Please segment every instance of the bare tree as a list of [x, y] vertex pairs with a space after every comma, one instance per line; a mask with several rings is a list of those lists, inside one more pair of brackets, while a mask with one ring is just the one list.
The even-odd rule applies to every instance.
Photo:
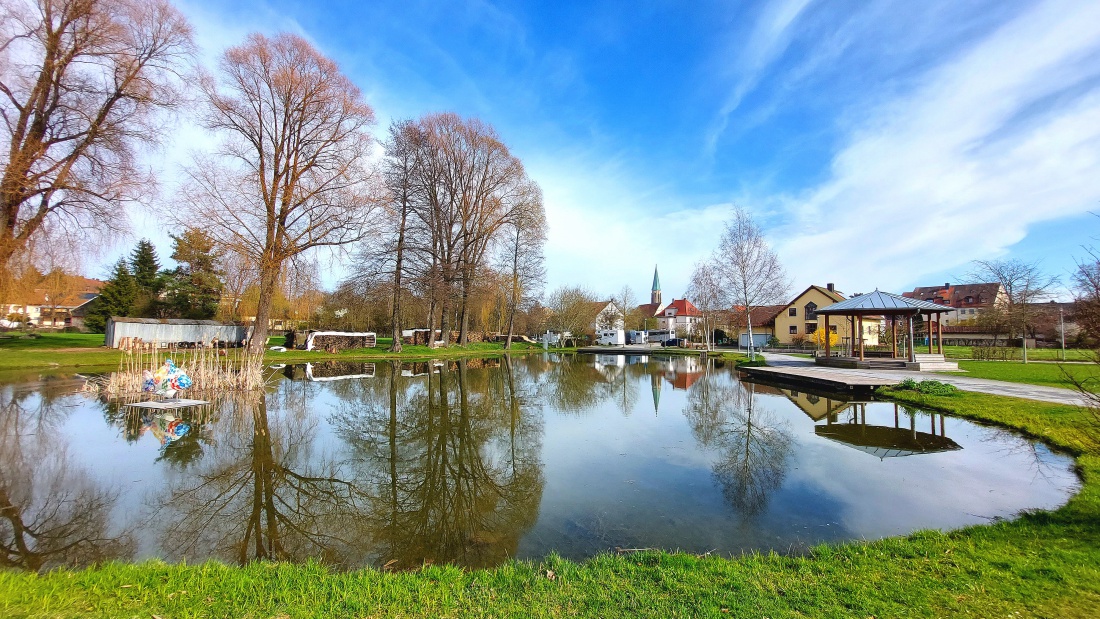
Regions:
[[3, 119], [0, 143], [5, 148], [0, 193], [0, 288], [7, 282], [10, 260], [36, 238], [51, 233], [79, 237], [89, 233], [108, 234], [125, 226], [121, 205], [146, 197], [154, 179], [135, 160], [137, 146], [153, 142], [163, 134], [154, 123], [156, 111], [176, 105], [180, 98], [176, 87], [180, 71], [186, 67], [193, 49], [190, 25], [169, 3], [161, 0], [1, 0], [0, 5], [0, 115]]
[[547, 302], [547, 307], [551, 314], [548, 320], [548, 325], [553, 329], [563, 332], [570, 332], [575, 335], [585, 332], [596, 319], [597, 310], [595, 308], [596, 298], [590, 291], [579, 287], [561, 287], [550, 293]]
[[610, 300], [614, 307], [615, 316], [608, 317], [612, 326], [620, 320], [624, 328], [630, 328], [636, 326], [639, 320], [637, 297], [629, 286], [624, 286], [617, 294], [613, 295]]
[[760, 228], [744, 208], [737, 206], [731, 219], [727, 222], [717, 252], [713, 258], [723, 286], [727, 289], [736, 311], [743, 312], [748, 329], [750, 359], [755, 359], [752, 331], [752, 310], [758, 307], [777, 303], [785, 299], [790, 284], [786, 274], [776, 254], [767, 243]]
[[693, 271], [687, 294], [702, 314], [703, 328], [707, 350], [711, 349], [714, 331], [717, 326], [717, 318], [720, 313], [725, 311], [729, 305], [728, 294], [721, 281], [718, 265], [712, 260], [704, 260], [696, 264]]
[[1059, 277], [1045, 273], [1038, 262], [1027, 262], [1017, 259], [973, 261], [972, 271], [966, 276], [970, 283], [999, 283], [1005, 295], [998, 305], [991, 309], [994, 315], [999, 315], [1007, 326], [1012, 336], [1020, 335], [1022, 344], [1023, 363], [1027, 363], [1027, 328], [1036, 315], [1037, 309], [1033, 304], [1050, 297], [1054, 287], [1059, 283]]
[[421, 271], [431, 286], [434, 302], [437, 298], [443, 341], [448, 343], [453, 322], [459, 322], [459, 344], [466, 343], [470, 310], [469, 301], [474, 289], [476, 276], [504, 226], [512, 219], [516, 209], [523, 208], [531, 192], [532, 182], [527, 178], [522, 165], [508, 150], [492, 127], [475, 119], [463, 119], [452, 113], [426, 115], [418, 122], [426, 137], [427, 149], [421, 160], [417, 183], [418, 199], [414, 210], [418, 232], [407, 248], [420, 255]]
[[528, 186], [528, 195], [509, 219], [498, 260], [498, 267], [505, 276], [506, 282], [504, 295], [507, 315], [507, 336], [505, 348], [510, 350], [512, 343], [516, 311], [528, 301], [539, 298], [545, 279], [544, 255], [543, 250], [546, 239], [546, 222], [541, 190], [533, 183]]
[[206, 102], [204, 125], [226, 139], [214, 157], [198, 157], [188, 171], [191, 182], [184, 197], [193, 220], [205, 221], [210, 233], [235, 252], [245, 255], [258, 267], [259, 291], [255, 324], [249, 345], [254, 350], [262, 350], [266, 342], [272, 302], [284, 263], [311, 249], [344, 245], [362, 239], [378, 199], [368, 163], [371, 138], [367, 130], [374, 121], [373, 110], [363, 100], [359, 89], [334, 63], [299, 36], [285, 33], [269, 38], [261, 34], [250, 34], [243, 45], [226, 50], [220, 64], [222, 81], [206, 77], [199, 83]]
[[400, 352], [402, 346], [401, 301], [403, 290], [402, 280], [405, 268], [404, 259], [408, 218], [415, 197], [416, 175], [419, 169], [419, 161], [426, 137], [414, 121], [401, 121], [390, 124], [389, 139], [385, 145], [386, 153], [383, 169], [386, 187], [388, 191], [387, 214], [392, 226], [392, 252], [380, 252], [384, 255], [393, 257], [392, 342], [390, 352]]

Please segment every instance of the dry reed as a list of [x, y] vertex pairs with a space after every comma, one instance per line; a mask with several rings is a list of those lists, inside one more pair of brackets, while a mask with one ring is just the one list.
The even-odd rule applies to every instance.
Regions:
[[191, 378], [192, 384], [185, 392], [190, 395], [212, 396], [226, 391], [249, 391], [263, 389], [265, 383], [262, 371], [262, 354], [251, 353], [246, 349], [235, 350], [227, 354], [224, 349], [206, 348], [157, 350], [154, 345], [152, 353], [135, 349], [121, 359], [118, 371], [105, 376], [92, 378], [85, 382], [84, 390], [112, 400], [140, 396], [153, 397], [153, 393], [143, 392], [144, 372], [155, 373], [169, 358]]

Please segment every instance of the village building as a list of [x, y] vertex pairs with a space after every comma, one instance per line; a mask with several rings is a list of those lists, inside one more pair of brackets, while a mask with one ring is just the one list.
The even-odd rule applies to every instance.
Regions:
[[905, 292], [900, 296], [951, 307], [952, 310], [943, 314], [942, 318], [944, 326], [951, 325], [965, 325], [972, 324], [984, 310], [1006, 301], [1006, 295], [1002, 286], [998, 283], [956, 284], [945, 283], [941, 286], [919, 287], [910, 292]]
[[[845, 296], [830, 283], [824, 287], [812, 285], [797, 295], [788, 304], [761, 306], [751, 311], [754, 347], [764, 347], [773, 337], [781, 345], [811, 344], [818, 329], [824, 329], [824, 318], [817, 314], [817, 310], [844, 300]], [[883, 320], [877, 316], [868, 316], [863, 319], [863, 341], [865, 346], [878, 346]], [[854, 328], [850, 321], [837, 321], [841, 324], [830, 324], [829, 330], [837, 336], [837, 345], [843, 347], [859, 339], [853, 339]], [[734, 308], [732, 313], [738, 332], [739, 346], [748, 347], [748, 331], [743, 309]]]
[[694, 334], [702, 322], [703, 317], [702, 312], [687, 299], [674, 299], [667, 304], [663, 302], [658, 272], [655, 265], [650, 303], [639, 305], [636, 311], [643, 317], [646, 329], [655, 330], [666, 330], [673, 334]]
[[22, 295], [1, 306], [3, 314], [0, 318], [4, 318], [11, 323], [24, 323], [42, 328], [83, 327], [83, 320], [90, 303], [99, 296], [99, 291], [105, 282], [79, 276], [69, 276], [65, 286], [65, 290], [52, 292], [44, 288], [37, 288]]

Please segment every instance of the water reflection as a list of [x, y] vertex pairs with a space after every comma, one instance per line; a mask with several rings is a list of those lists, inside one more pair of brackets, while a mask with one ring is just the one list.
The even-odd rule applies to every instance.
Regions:
[[58, 392], [57, 385], [46, 382], [37, 385], [9, 386], [0, 387], [0, 565], [38, 571], [60, 566], [78, 566], [109, 559], [126, 559], [132, 556], [133, 540], [128, 530], [118, 531], [111, 521], [111, 513], [119, 493], [98, 483], [89, 472], [72, 461], [62, 426], [73, 407], [65, 405], [65, 392], [71, 392], [71, 385]]
[[312, 443], [317, 425], [308, 411], [304, 390], [292, 384], [271, 394], [239, 392], [226, 400], [223, 410], [224, 429], [220, 440], [208, 452], [195, 469], [177, 478], [159, 499], [154, 521], [163, 527], [162, 539], [171, 539], [172, 545], [161, 550], [170, 558], [193, 560], [211, 556], [242, 564], [254, 559], [303, 561], [311, 557], [343, 565], [363, 554], [362, 543], [353, 533], [356, 522], [361, 518], [365, 495], [355, 482], [326, 454], [313, 452]]
[[1009, 432], [887, 404], [741, 382], [731, 369], [690, 358], [537, 355], [501, 359], [283, 367], [270, 375], [267, 392], [216, 398], [209, 406], [161, 412], [82, 398], [74, 381], [0, 386], [0, 563], [34, 569], [114, 559], [220, 560], [235, 563], [266, 559], [405, 569], [432, 562], [491, 567], [511, 557], [538, 558], [552, 552], [579, 559], [622, 546], [736, 553], [747, 549], [789, 551], [813, 544], [906, 533], [921, 527], [951, 528], [1063, 503], [1076, 486], [1069, 460]]
[[790, 425], [779, 417], [767, 406], [757, 402], [756, 385], [752, 383], [731, 382], [726, 376], [711, 373], [701, 377], [690, 386], [684, 413], [700, 446], [718, 453], [718, 458], [713, 467], [714, 476], [721, 486], [723, 495], [731, 506], [744, 515], [751, 516], [759, 514], [767, 506], [769, 493], [780, 487], [785, 477], [793, 440]]
[[[849, 446], [882, 459], [957, 450], [962, 449], [955, 441], [945, 436], [945, 415], [937, 414], [928, 415], [930, 422], [930, 432], [918, 431], [916, 427], [917, 412], [907, 409], [901, 414], [898, 404], [894, 404], [894, 423], [892, 427], [867, 423], [867, 403], [853, 403], [846, 408], [847, 418], [834, 421], [840, 414], [828, 415], [826, 425], [816, 425], [814, 429], [817, 435]], [[902, 415], [908, 418], [907, 427], [902, 427], [899, 420]]]
[[466, 361], [438, 366], [438, 371], [412, 388], [391, 368], [387, 388], [382, 395], [365, 389], [359, 398], [347, 398], [334, 420], [354, 449], [355, 458], [369, 484], [370, 524], [366, 531], [376, 546], [377, 562], [389, 567], [406, 568], [429, 562], [449, 562], [473, 567], [495, 565], [514, 555], [520, 538], [536, 519], [542, 492], [542, 477], [539, 459], [541, 418], [530, 406], [531, 385], [517, 379], [512, 362], [506, 358], [502, 372], [471, 374]]

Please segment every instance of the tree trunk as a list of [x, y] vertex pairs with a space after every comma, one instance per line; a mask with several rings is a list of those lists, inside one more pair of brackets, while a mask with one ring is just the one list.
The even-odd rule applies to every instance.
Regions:
[[468, 310], [469, 294], [469, 278], [463, 276], [462, 291], [460, 306], [460, 331], [458, 344], [464, 346], [468, 344], [468, 328], [469, 314]]
[[402, 348], [401, 331], [401, 294], [404, 240], [407, 212], [407, 206], [403, 203], [402, 208], [395, 262], [394, 279], [392, 324], [392, 340], [390, 352], [400, 353]]
[[253, 332], [248, 344], [248, 348], [251, 352], [262, 353], [266, 347], [269, 327], [269, 321], [279, 270], [278, 266], [265, 266], [261, 268], [260, 279], [260, 288], [257, 309], [257, 313], [253, 327]]
[[513, 274], [513, 286], [511, 298], [509, 302], [509, 311], [507, 323], [507, 334], [505, 346], [505, 350], [510, 350], [512, 345], [513, 336], [514, 320], [517, 302], [516, 300], [518, 295], [518, 278]]

